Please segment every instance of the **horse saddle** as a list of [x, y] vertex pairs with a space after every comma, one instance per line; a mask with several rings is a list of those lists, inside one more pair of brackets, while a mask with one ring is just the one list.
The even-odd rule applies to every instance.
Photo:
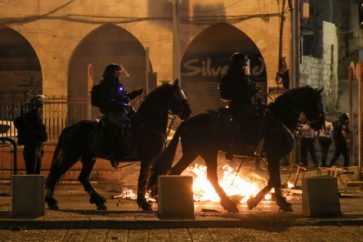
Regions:
[[228, 147], [233, 146], [233, 153], [253, 156], [256, 147], [260, 140], [262, 135], [263, 117], [257, 111], [254, 113], [250, 113], [245, 115], [241, 114], [236, 117], [233, 112], [230, 108], [221, 108], [217, 111], [216, 124], [217, 136], [220, 141], [224, 143]]
[[125, 122], [121, 125], [115, 124], [106, 118], [104, 116], [98, 123], [96, 129], [94, 137], [92, 142], [93, 148], [96, 156], [101, 157], [107, 159], [111, 161], [113, 166], [121, 161], [139, 160], [138, 155], [139, 157], [136, 147], [136, 142], [133, 135], [131, 124], [131, 122]]

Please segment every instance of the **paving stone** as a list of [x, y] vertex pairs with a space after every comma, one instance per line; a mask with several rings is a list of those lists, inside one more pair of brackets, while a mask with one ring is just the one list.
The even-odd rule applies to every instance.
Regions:
[[188, 229], [188, 230], [191, 236], [193, 242], [196, 241], [214, 241], [211, 235], [208, 230], [204, 229], [192, 228]]
[[87, 235], [88, 231], [89, 230], [68, 230], [62, 242], [78, 242], [84, 241]]
[[129, 231], [127, 230], [109, 230], [107, 236], [106, 242], [127, 242], [128, 240], [128, 235]]
[[189, 229], [183, 228], [181, 229], [169, 229], [169, 236], [171, 241], [192, 241], [192, 239], [188, 230]]

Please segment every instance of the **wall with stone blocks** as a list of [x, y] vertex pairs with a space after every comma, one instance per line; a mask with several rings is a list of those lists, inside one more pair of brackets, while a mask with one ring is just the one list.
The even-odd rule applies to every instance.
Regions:
[[317, 58], [310, 56], [302, 56], [302, 62], [300, 66], [300, 86], [306, 85], [310, 85], [317, 88], [324, 88], [323, 96], [326, 107], [331, 109], [334, 108], [337, 101], [338, 81], [338, 60], [338, 42], [336, 26], [333, 23], [323, 22], [323, 54], [322, 58]]
[[[172, 1], [164, 0], [151, 1], [139, 0], [105, 0], [101, 1], [87, 0], [77, 1], [55, 0], [0, 0], [0, 19], [4, 26], [12, 28], [26, 38], [34, 49], [40, 61], [42, 71], [43, 93], [47, 95], [67, 95], [67, 83], [70, 60], [76, 48], [87, 35], [104, 24], [112, 23], [132, 34], [141, 43], [144, 48], [149, 47], [151, 64], [158, 80], [172, 80], [173, 46]], [[185, 51], [187, 47], [198, 34], [210, 26], [227, 20], [230, 24], [249, 36], [259, 49], [264, 59], [267, 69], [268, 86], [276, 85], [274, 79], [277, 68], [278, 54], [279, 27], [280, 19], [277, 14], [281, 11], [281, 1], [249, 0], [236, 1], [232, 0], [190, 0], [188, 1], [181, 1], [180, 12], [182, 23], [180, 27], [181, 54]], [[283, 54], [290, 64], [290, 15], [287, 11], [284, 27], [283, 46]], [[190, 20], [205, 18], [214, 20], [206, 23], [197, 23]], [[261, 17], [267, 13], [277, 13], [268, 17]], [[241, 16], [234, 20], [232, 16]]]

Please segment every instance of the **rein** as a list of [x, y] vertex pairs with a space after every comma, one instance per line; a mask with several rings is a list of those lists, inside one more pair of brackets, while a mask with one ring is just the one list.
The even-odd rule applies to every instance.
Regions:
[[277, 123], [289, 134], [294, 142], [295, 142], [295, 137], [292, 130], [289, 128], [274, 115], [273, 113], [269, 112], [268, 111], [268, 115]]

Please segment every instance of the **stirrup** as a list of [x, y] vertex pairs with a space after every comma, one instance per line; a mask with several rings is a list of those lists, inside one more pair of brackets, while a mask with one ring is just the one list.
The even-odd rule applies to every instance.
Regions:
[[263, 152], [263, 148], [265, 141], [264, 137], [263, 139], [261, 139], [257, 145], [255, 150], [254, 153], [255, 156], [263, 156], [266, 154]]

